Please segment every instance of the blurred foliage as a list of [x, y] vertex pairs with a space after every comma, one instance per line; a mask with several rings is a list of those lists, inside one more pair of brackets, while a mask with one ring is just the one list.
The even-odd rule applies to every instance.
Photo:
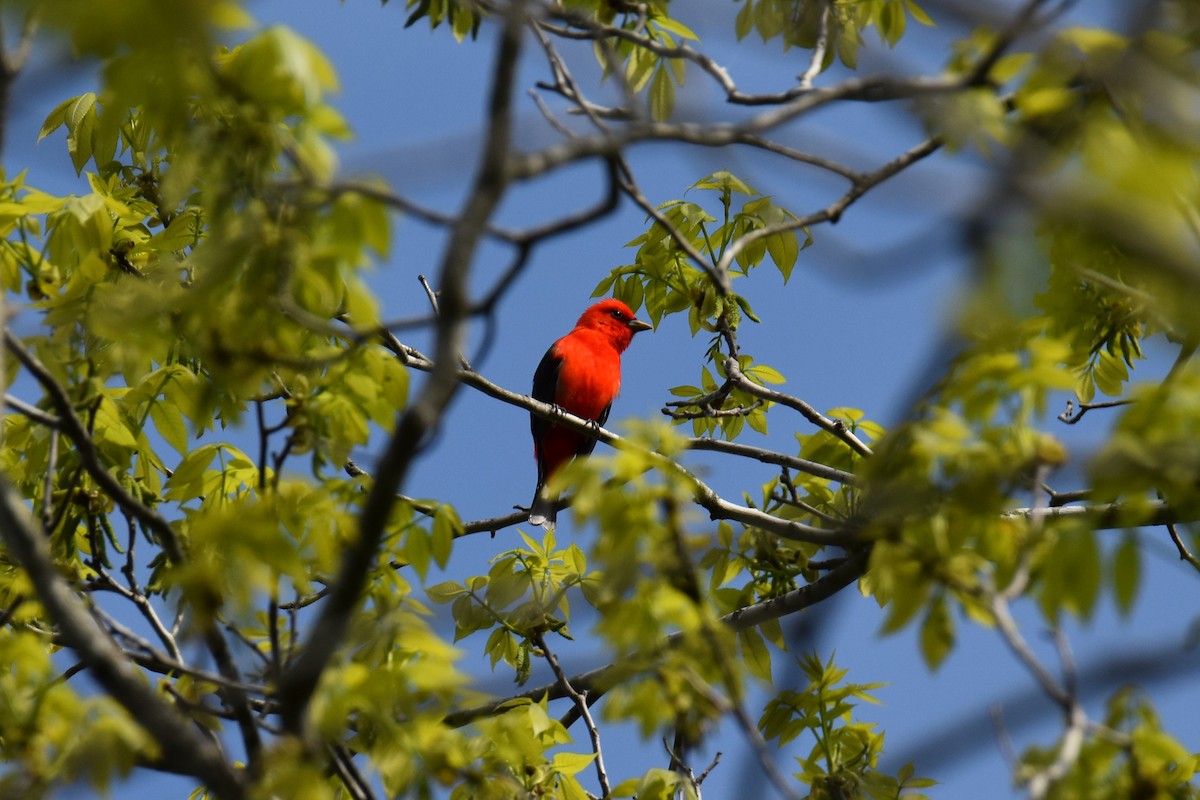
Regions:
[[[18, 400], [3, 420], [0, 470], [36, 516], [62, 578], [174, 711], [239, 750], [223, 685], [210, 672], [181, 663], [211, 634], [229, 634], [268, 740], [244, 776], [250, 797], [346, 797], [348, 760], [391, 797], [590, 797], [598, 756], [590, 740], [537, 690], [460, 719], [481, 697], [462, 662], [479, 657], [524, 688], [576, 636], [571, 613], [588, 610], [589, 635], [614, 665], [587, 692], [599, 705], [597, 737], [626, 722], [650, 743], [674, 737], [680, 758], [711, 741], [722, 722], [766, 692], [750, 747], [803, 745], [794, 779], [813, 798], [917, 798], [934, 783], [910, 764], [889, 775], [879, 769], [885, 734], [859, 715], [881, 683], [850, 683], [831, 655], [788, 656], [781, 620], [854, 558], [869, 564], [857, 587], [880, 605], [883, 633], [911, 629], [930, 670], [953, 656], [960, 625], [1002, 629], [1004, 603], [1028, 603], [1054, 628], [1066, 617], [1087, 621], [1107, 599], [1127, 614], [1144, 593], [1142, 559], [1165, 508], [1184, 530], [1177, 547], [1198, 546], [1189, 524], [1200, 518], [1200, 374], [1196, 367], [1200, 209], [1199, 16], [1195, 2], [1165, 2], [1141, 31], [1054, 27], [1025, 51], [993, 24], [967, 32], [947, 56], [944, 89], [912, 92], [934, 141], [954, 153], [977, 151], [1005, 176], [983, 220], [976, 289], [958, 304], [959, 350], [907, 418], [889, 431], [867, 417], [875, 398], [820, 413], [789, 394], [787, 376], [742, 347], [742, 323], [760, 323], [780, 348], [799, 341], [794, 319], [759, 319], [750, 297], [796, 289], [813, 236], [802, 215], [727, 169], [703, 177], [657, 206], [628, 243], [634, 256], [600, 281], [594, 294], [620, 297], [658, 326], [686, 326], [698, 344], [695, 384], [671, 388], [670, 423], [631, 422], [617, 448], [567, 466], [551, 487], [570, 491], [575, 524], [598, 531], [588, 547], [522, 531], [477, 575], [443, 574], [468, 526], [443, 499], [396, 499], [357, 608], [307, 710], [314, 742], [279, 733], [278, 678], [295, 659], [368, 513], [370, 475], [340, 475], [352, 450], [388, 436], [410, 401], [411, 360], [379, 345], [383, 302], [369, 287], [365, 271], [392, 258], [394, 213], [382, 181], [337, 191], [337, 145], [351, 130], [329, 98], [339, 85], [333, 63], [312, 43], [284, 27], [259, 28], [233, 0], [28, 1], [5, 4], [5, 15], [33, 10], [76, 57], [98, 65], [95, 89], [56, 105], [39, 131], [79, 179], [75, 194], [50, 195], [27, 172], [0, 176], [0, 283], [39, 370], [5, 358], [6, 383]], [[5, 547], [0, 558], [0, 795], [46, 797], [74, 780], [110, 794], [138, 767], [196, 774], [194, 764], [159, 764], [159, 746], [125, 707], [68, 681], [68, 657], [26, 570]], [[1195, 797], [1197, 756], [1162, 726], [1148, 696], [1132, 686], [1114, 693], [1104, 717], [1020, 756], [1014, 779], [1050, 798]], [[647, 108], [623, 110], [635, 127], [667, 121], [700, 50], [696, 12], [685, 3], [571, 0], [542, 8], [541, 34], [583, 40], [604, 79], [621, 84]], [[913, 0], [741, 0], [728, 18], [736, 34], [805, 51], [815, 73], [854, 69], [871, 28], [888, 47], [901, 47], [910, 22], [934, 23]], [[686, 452], [701, 445], [747, 446], [767, 469], [746, 467], [735, 514], [716, 506]], [[1098, 395], [1125, 400], [1094, 454], [1074, 460], [1045, 417], [1067, 400], [1092, 405]], [[458, 41], [485, 37], [498, 6], [461, 0], [406, 0], [406, 23], [449, 28]], [[610, 762], [611, 797], [696, 797], [692, 767], [638, 769]], [[1054, 513], [1043, 485], [1064, 466], [1083, 476], [1084, 513]], [[166, 519], [180, 554], [96, 478], [95, 461], [139, 507]], [[1170, 371], [1134, 376], [1152, 353], [1169, 353]], [[789, 453], [765, 449], [767, 432], [793, 431]], [[854, 198], [876, 185], [846, 167]], [[455, 631], [442, 633], [431, 617], [444, 605]], [[801, 681], [787, 686], [779, 663], [797, 663]], [[81, 443], [61, 418], [70, 412], [86, 433]], [[774, 103], [813, 98], [794, 86]], [[1106, 545], [1099, 528], [1130, 528]]]
[[827, 48], [820, 66], [824, 69], [831, 65], [835, 56], [845, 67], [856, 69], [859, 50], [865, 43], [861, 35], [868, 29], [875, 28], [880, 40], [890, 46], [895, 46], [904, 35], [910, 19], [924, 25], [935, 24], [928, 14], [913, 0], [870, 0], [863, 2], [852, 0], [799, 0], [739, 0], [742, 4], [736, 23], [736, 32], [739, 39], [756, 32], [764, 43], [778, 38], [786, 49], [795, 47], [811, 51], [823, 42]]

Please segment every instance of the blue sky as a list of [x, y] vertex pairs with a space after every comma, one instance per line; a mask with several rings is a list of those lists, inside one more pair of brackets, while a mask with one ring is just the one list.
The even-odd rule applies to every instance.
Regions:
[[[785, 389], [821, 409], [851, 405], [888, 427], [902, 419], [911, 400], [952, 353], [954, 313], [973, 273], [961, 226], [987, 190], [987, 165], [975, 155], [940, 153], [867, 196], [835, 226], [818, 226], [787, 287], [770, 267], [739, 286], [765, 323], [741, 331], [743, 348], [788, 377]], [[398, 192], [444, 212], [457, 209], [473, 171], [491, 61], [492, 31], [485, 26], [478, 42], [456, 45], [447, 30], [403, 29], [406, 11], [398, 0], [385, 7], [369, 0], [269, 0], [248, 6], [259, 24], [289, 24], [328, 53], [342, 80], [336, 103], [357, 134], [341, 151], [346, 174], [382, 174]], [[913, 757], [919, 773], [941, 780], [931, 797], [1007, 798], [1013, 796], [1009, 771], [988, 711], [1000, 703], [1018, 751], [1035, 742], [1050, 745], [1058, 728], [1056, 712], [994, 633], [959, 622], [959, 646], [936, 674], [927, 673], [911, 630], [886, 638], [877, 635], [883, 616], [874, 602], [852, 591], [795, 621], [794, 650], [835, 656], [854, 682], [890, 681], [877, 694], [883, 705], [860, 708], [859, 717], [886, 729], [890, 769]], [[643, 231], [643, 214], [625, 201], [620, 212], [584, 232], [545, 244], [501, 304], [495, 342], [476, 368], [504, 387], [527, 392], [534, 368], [548, 344], [571, 327], [600, 278], [633, 258], [625, 244]], [[464, 389], [405, 493], [449, 500], [466, 520], [500, 514], [529, 500], [535, 478], [526, 414]], [[1089, 624], [1066, 626], [1081, 669], [1112, 656], [1183, 651], [1182, 631], [1194, 614], [1195, 576], [1181, 567], [1163, 531], [1149, 532], [1142, 593], [1133, 614], [1123, 619], [1106, 603]], [[631, 161], [652, 203], [678, 198], [689, 184], [718, 169], [728, 169], [799, 214], [825, 206], [843, 187], [806, 167], [780, 167], [744, 151], [685, 150], [645, 145], [631, 152]], [[87, 89], [88, 73], [42, 63], [19, 84], [3, 158], [8, 172], [29, 167], [28, 183], [54, 192], [87, 191], [71, 171], [61, 134], [34, 145], [42, 117], [62, 99]], [[659, 331], [639, 336], [624, 359], [624, 388], [608, 425], [620, 431], [623, 418], [656, 418], [671, 386], [697, 383], [706, 340], [690, 337], [684, 318], [670, 318]], [[877, 166], [923, 138], [920, 125], [895, 106], [862, 106], [821, 114], [786, 131], [791, 143], [864, 167]], [[805, 53], [734, 40], [730, 3], [676, 3], [677, 12], [736, 79], [752, 88], [781, 87], [805, 66]], [[413, 219], [398, 220], [392, 256], [372, 276], [389, 318], [425, 312], [426, 300], [416, 275], [435, 275], [445, 234]], [[586, 165], [518, 189], [501, 207], [500, 222], [527, 226], [593, 201], [597, 169]], [[1200, 691], [1181, 679], [1200, 665], [1194, 649], [1177, 655], [1181, 669], [1149, 690], [1170, 729], [1192, 749], [1200, 749], [1194, 714]], [[896, 54], [889, 54], [870, 34], [861, 69], [937, 70], [953, 25], [932, 32], [914, 26]], [[746, 797], [759, 771], [735, 731], [723, 730], [710, 745], [726, 755], [705, 786], [707, 798]], [[610, 770], [623, 778], [666, 762], [659, 746], [623, 729], [605, 742]], [[769, 479], [773, 471], [691, 454], [687, 459], [719, 492], [734, 496]], [[518, 144], [530, 148], [550, 141], [551, 132], [523, 91], [544, 76], [541, 63], [530, 57], [520, 79]], [[517, 542], [511, 529], [495, 539], [475, 537], [460, 541], [446, 578], [486, 569], [487, 559]], [[693, 71], [677, 106], [680, 115], [707, 118], [728, 113], [701, 75]], [[1090, 417], [1075, 429], [1047, 422], [1077, 458], [1086, 454], [1106, 420]], [[752, 443], [789, 451], [803, 421], [777, 409], [768, 438], [749, 434]], [[507, 262], [507, 251], [488, 245], [477, 260], [473, 289], [482, 293]], [[584, 637], [559, 651], [570, 671], [603, 664], [604, 655]], [[186, 796], [184, 781], [149, 774], [135, 783], [144, 796]], [[1057, 661], [1033, 609], [1019, 608], [1026, 635], [1050, 665]], [[1116, 685], [1111, 678], [1086, 679], [1081, 687], [1093, 716]], [[507, 679], [470, 655], [464, 663], [498, 694], [512, 689]], [[585, 547], [595, 532], [576, 529], [565, 514], [559, 538], [575, 536]], [[1160, 374], [1171, 354], [1151, 349], [1147, 374]], [[777, 655], [775, 678], [781, 687], [799, 679]], [[1076, 13], [1101, 20], [1110, 6], [1086, 1]], [[382, 434], [356, 459], [366, 467], [384, 443]], [[571, 65], [586, 74], [590, 54], [581, 48]], [[586, 618], [574, 619], [576, 636], [586, 630]], [[697, 515], [696, 531], [711, 527]], [[82, 788], [62, 796], [88, 797]], [[1119, 532], [1097, 534], [1117, 542]]]

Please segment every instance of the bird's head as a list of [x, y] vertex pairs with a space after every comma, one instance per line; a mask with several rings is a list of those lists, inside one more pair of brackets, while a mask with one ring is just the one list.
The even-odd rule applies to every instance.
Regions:
[[584, 312], [576, 323], [576, 327], [600, 331], [608, 337], [619, 352], [623, 352], [629, 345], [635, 333], [646, 330], [650, 330], [652, 326], [636, 318], [630, 308], [624, 303], [614, 298], [609, 298], [593, 305]]

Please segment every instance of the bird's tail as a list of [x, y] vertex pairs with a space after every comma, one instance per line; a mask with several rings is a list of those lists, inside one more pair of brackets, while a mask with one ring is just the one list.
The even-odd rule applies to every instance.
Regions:
[[556, 525], [557, 499], [544, 496], [543, 491], [543, 486], [539, 484], [530, 508], [529, 519], [530, 524], [543, 527], [549, 531], [553, 531]]

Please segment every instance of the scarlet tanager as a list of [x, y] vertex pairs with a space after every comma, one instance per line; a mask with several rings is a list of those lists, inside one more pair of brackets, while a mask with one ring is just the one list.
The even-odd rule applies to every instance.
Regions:
[[[533, 379], [532, 396], [543, 402], [556, 405], [574, 415], [603, 425], [620, 388], [620, 356], [628, 347], [637, 332], [651, 329], [651, 325], [636, 319], [627, 304], [615, 299], [606, 299], [591, 306], [583, 313], [572, 330], [553, 344], [540, 362]], [[537, 464], [537, 485], [528, 521], [551, 530], [555, 527], [557, 498], [544, 492], [545, 485], [558, 469], [572, 458], [591, 454], [597, 440], [582, 433], [563, 427], [531, 414], [531, 427]]]

